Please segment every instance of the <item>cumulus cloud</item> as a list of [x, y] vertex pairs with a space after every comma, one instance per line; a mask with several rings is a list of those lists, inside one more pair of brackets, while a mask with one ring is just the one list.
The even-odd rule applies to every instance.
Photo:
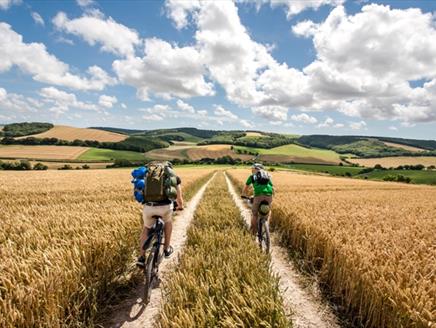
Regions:
[[98, 102], [100, 106], [107, 108], [112, 108], [114, 104], [116, 104], [118, 101], [116, 97], [115, 96], [101, 95]]
[[168, 99], [172, 97], [185, 98], [196, 96], [206, 96], [214, 94], [212, 83], [206, 81], [204, 77], [205, 69], [201, 55], [195, 47], [179, 47], [157, 38], [145, 39], [145, 53], [144, 57], [131, 57], [124, 60], [116, 60], [113, 64], [113, 68], [121, 81], [136, 88], [138, 97], [145, 101], [149, 100], [149, 93], [151, 92], [163, 98]]
[[45, 23], [43, 19], [40, 14], [39, 14], [36, 12], [32, 12], [31, 15], [35, 23], [43, 26], [45, 25]]
[[362, 121], [358, 122], [351, 122], [349, 126], [350, 126], [350, 128], [354, 130], [358, 130], [365, 129], [367, 125], [366, 122]]
[[139, 45], [141, 41], [136, 31], [114, 21], [111, 17], [105, 18], [99, 11], [95, 12], [88, 12], [80, 18], [73, 19], [69, 19], [64, 12], [59, 12], [53, 19], [53, 24], [60, 30], [81, 37], [89, 44], [93, 46], [97, 44], [101, 45], [101, 50], [121, 56], [132, 56], [135, 52], [135, 47]]
[[167, 0], [165, 4], [168, 17], [172, 19], [177, 29], [181, 29], [187, 26], [189, 22], [188, 18], [191, 11], [200, 7], [200, 0], [187, 0], [183, 1], [175, 0]]
[[0, 111], [4, 111], [10, 118], [12, 113], [22, 113], [35, 112], [44, 105], [36, 99], [30, 97], [26, 97], [22, 95], [14, 93], [8, 93], [6, 89], [0, 87]]
[[180, 99], [178, 99], [176, 104], [179, 109], [185, 112], [193, 114], [195, 111], [194, 107], [185, 102]]
[[[436, 30], [432, 15], [423, 13], [418, 9], [392, 9], [388, 6], [372, 4], [363, 7], [361, 12], [349, 16], [341, 5], [333, 10], [324, 22], [317, 24], [310, 21], [304, 21], [293, 27], [294, 33], [304, 37], [312, 37], [314, 46], [317, 53], [317, 59], [302, 71], [309, 77], [309, 85], [320, 108], [323, 101], [334, 101], [338, 110], [347, 115], [364, 118], [385, 119], [419, 122], [432, 121], [436, 120], [436, 111], [435, 98], [430, 90], [436, 75], [436, 44], [432, 40], [436, 40]], [[422, 79], [429, 81], [422, 87], [412, 88], [409, 82]]]
[[9, 9], [10, 6], [17, 4], [21, 4], [22, 1], [20, 0], [0, 0], [0, 9], [5, 10]]
[[218, 118], [227, 120], [234, 121], [238, 120], [238, 116], [234, 114], [230, 111], [225, 109], [221, 106], [216, 106], [214, 112], [214, 113]]
[[10, 25], [5, 23], [0, 23], [0, 43], [3, 47], [0, 47], [0, 73], [5, 72], [15, 66], [25, 73], [31, 75], [34, 80], [41, 82], [82, 90], [103, 90], [106, 86], [115, 84], [116, 80], [109, 76], [104, 70], [97, 66], [90, 67], [87, 71], [89, 78], [81, 77], [70, 73], [69, 66], [65, 63], [59, 60], [53, 55], [47, 52], [45, 45], [41, 43], [24, 43], [21, 35], [12, 30]]
[[97, 111], [98, 107], [94, 104], [80, 101], [77, 98], [75, 94], [66, 92], [58, 89], [54, 87], [47, 87], [40, 90], [39, 94], [43, 99], [44, 102], [51, 105], [49, 110], [56, 113], [64, 113], [68, 111], [72, 108], [84, 110], [93, 110]]
[[300, 113], [302, 114], [295, 115], [295, 114], [291, 116], [291, 120], [294, 120], [292, 121], [308, 124], [314, 124], [318, 122], [316, 118], [305, 113]]
[[76, 0], [77, 4], [81, 7], [87, 7], [93, 5], [95, 2], [92, 0]]

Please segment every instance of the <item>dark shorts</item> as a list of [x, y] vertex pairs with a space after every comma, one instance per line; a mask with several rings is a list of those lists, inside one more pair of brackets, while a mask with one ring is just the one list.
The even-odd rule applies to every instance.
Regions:
[[255, 196], [253, 200], [252, 209], [252, 213], [254, 218], [257, 220], [258, 216], [258, 212], [260, 204], [263, 201], [267, 201], [270, 205], [271, 207], [272, 201], [272, 196], [260, 195], [262, 196]]

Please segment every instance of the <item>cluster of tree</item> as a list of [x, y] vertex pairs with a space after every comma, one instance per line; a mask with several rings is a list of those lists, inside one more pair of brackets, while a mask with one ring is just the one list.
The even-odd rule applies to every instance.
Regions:
[[239, 154], [243, 154], [256, 156], [260, 155], [258, 154], [260, 153], [254, 150], [247, 149], [233, 148], [233, 145], [231, 149], [234, 150], [235, 153]]
[[64, 164], [63, 166], [58, 168], [58, 170], [70, 170], [77, 169], [75, 170], [86, 169], [90, 169], [90, 166], [86, 164], [82, 165], [83, 166], [78, 166], [74, 168], [69, 164]]
[[406, 177], [402, 175], [393, 175], [389, 174], [382, 179], [385, 181], [389, 181], [400, 182], [409, 183], [413, 180], [409, 177]]
[[18, 162], [6, 162], [0, 161], [0, 170], [19, 170], [17, 171], [26, 170], [47, 170], [48, 166], [38, 162], [33, 167], [32, 165], [29, 161], [25, 160], [22, 160]]
[[205, 140], [199, 143], [199, 145], [218, 144], [228, 144], [238, 146], [250, 147], [259, 148], [269, 149], [285, 145], [294, 143], [294, 139], [283, 135], [277, 134], [269, 134], [268, 136], [250, 137], [246, 137], [246, 133], [237, 131], [238, 132], [224, 132], [210, 139]]
[[123, 150], [141, 152], [146, 152], [155, 149], [168, 147], [169, 143], [159, 139], [150, 138], [142, 136], [131, 136], [120, 142], [101, 142], [94, 140], [81, 140], [77, 139], [73, 141], [68, 141], [55, 138], [41, 138], [29, 137], [21, 139], [16, 139], [9, 137], [5, 137], [1, 139], [0, 143], [6, 145], [20, 144], [23, 145], [47, 145], [70, 146], [80, 146], [87, 147], [104, 148], [118, 150]]
[[31, 122], [24, 122], [22, 123], [16, 123], [8, 124], [3, 127], [3, 136], [8, 137], [18, 137], [35, 134], [41, 133], [53, 128], [53, 124], [49, 123]]

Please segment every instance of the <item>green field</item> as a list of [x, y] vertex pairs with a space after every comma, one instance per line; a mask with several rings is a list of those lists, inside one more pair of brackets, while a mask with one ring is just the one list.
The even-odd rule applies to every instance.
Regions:
[[143, 153], [128, 151], [117, 150], [97, 148], [92, 148], [79, 156], [78, 160], [88, 161], [86, 160], [93, 161], [111, 161], [119, 159], [124, 159], [132, 161], [140, 161], [146, 159]]
[[402, 175], [411, 179], [411, 183], [422, 184], [436, 185], [436, 171], [432, 171], [410, 170], [374, 170], [372, 172], [358, 176], [363, 178], [367, 177], [368, 179], [375, 180], [383, 180], [383, 178], [389, 175]]
[[258, 153], [261, 155], [280, 155], [300, 157], [317, 158], [324, 161], [331, 162], [340, 162], [340, 155], [334, 151], [322, 149], [312, 148], [308, 148], [304, 147], [294, 144], [290, 144], [286, 145], [268, 149], [237, 146], [233, 147], [236, 151], [238, 149], [247, 151], [253, 153]]
[[344, 175], [353, 176], [358, 175], [362, 168], [362, 167], [343, 166], [331, 165], [304, 164], [292, 164], [284, 166], [287, 168], [298, 170], [321, 173], [325, 173], [333, 175], [346, 176]]

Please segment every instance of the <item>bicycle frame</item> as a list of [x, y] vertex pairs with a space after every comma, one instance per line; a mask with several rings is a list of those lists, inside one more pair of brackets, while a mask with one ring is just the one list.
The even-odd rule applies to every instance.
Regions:
[[[259, 243], [259, 246], [268, 253], [269, 252], [270, 244], [270, 239], [268, 221], [269, 214], [267, 215], [262, 215], [262, 214], [258, 212], [257, 227], [257, 235]], [[252, 208], [254, 198], [252, 197], [242, 196], [243, 199], [245, 199], [249, 207]]]

